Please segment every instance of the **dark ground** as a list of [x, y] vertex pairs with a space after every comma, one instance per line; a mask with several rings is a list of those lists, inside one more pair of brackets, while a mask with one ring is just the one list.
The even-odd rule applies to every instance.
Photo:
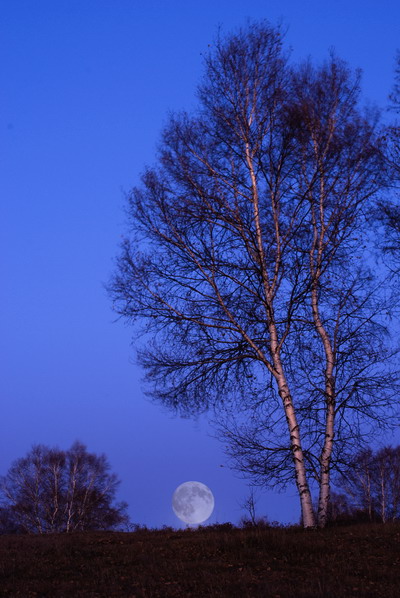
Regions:
[[169, 597], [312, 598], [371, 597], [398, 598], [400, 594], [400, 523], [385, 524], [362, 524], [321, 530], [305, 531], [299, 528], [270, 528], [230, 529], [228, 525], [199, 528], [195, 531], [144, 530], [128, 533], [94, 532], [66, 535], [28, 536], [0, 536], [0, 596], [28, 598], [130, 597], [143, 598]]

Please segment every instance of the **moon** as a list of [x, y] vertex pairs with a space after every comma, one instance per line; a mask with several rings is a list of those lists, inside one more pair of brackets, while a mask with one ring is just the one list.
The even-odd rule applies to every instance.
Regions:
[[214, 496], [210, 489], [203, 483], [195, 481], [187, 481], [177, 487], [173, 494], [172, 501], [172, 508], [177, 517], [187, 524], [198, 524], [203, 522], [210, 517], [214, 509]]

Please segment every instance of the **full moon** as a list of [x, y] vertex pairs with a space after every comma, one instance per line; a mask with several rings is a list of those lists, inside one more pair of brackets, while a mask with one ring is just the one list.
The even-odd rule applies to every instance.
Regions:
[[173, 494], [172, 501], [172, 508], [177, 517], [187, 524], [198, 524], [203, 522], [211, 516], [214, 508], [214, 497], [211, 491], [205, 484], [194, 481], [188, 481], [177, 487]]

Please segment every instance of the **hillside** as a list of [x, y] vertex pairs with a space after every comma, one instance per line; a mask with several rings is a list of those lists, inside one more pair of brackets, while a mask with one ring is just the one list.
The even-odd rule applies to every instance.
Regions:
[[399, 596], [400, 574], [400, 523], [384, 525], [356, 525], [327, 529], [323, 531], [305, 531], [299, 528], [275, 528], [239, 529], [224, 525], [183, 531], [163, 530], [140, 530], [129, 533], [96, 532], [66, 535], [32, 536], [0, 536], [0, 597], [42, 598], [119, 597], [141, 598], [172, 597], [225, 597], [338, 598], [346, 596], [395, 598]]

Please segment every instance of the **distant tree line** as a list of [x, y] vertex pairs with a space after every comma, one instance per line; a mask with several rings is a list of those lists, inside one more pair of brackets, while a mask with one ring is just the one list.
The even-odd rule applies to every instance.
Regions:
[[0, 533], [40, 533], [69, 532], [89, 530], [111, 530], [123, 528], [129, 523], [126, 503], [115, 503], [115, 495], [120, 482], [115, 474], [110, 472], [110, 466], [105, 456], [89, 453], [84, 445], [77, 441], [66, 451], [37, 444], [25, 457], [16, 460], [11, 466], [6, 475], [0, 478]]
[[387, 446], [375, 451], [370, 448], [358, 452], [337, 477], [334, 485], [341, 491], [332, 493], [329, 510], [328, 518], [330, 522], [351, 521], [378, 521], [385, 523], [389, 521], [400, 520], [400, 446], [395, 447]]

